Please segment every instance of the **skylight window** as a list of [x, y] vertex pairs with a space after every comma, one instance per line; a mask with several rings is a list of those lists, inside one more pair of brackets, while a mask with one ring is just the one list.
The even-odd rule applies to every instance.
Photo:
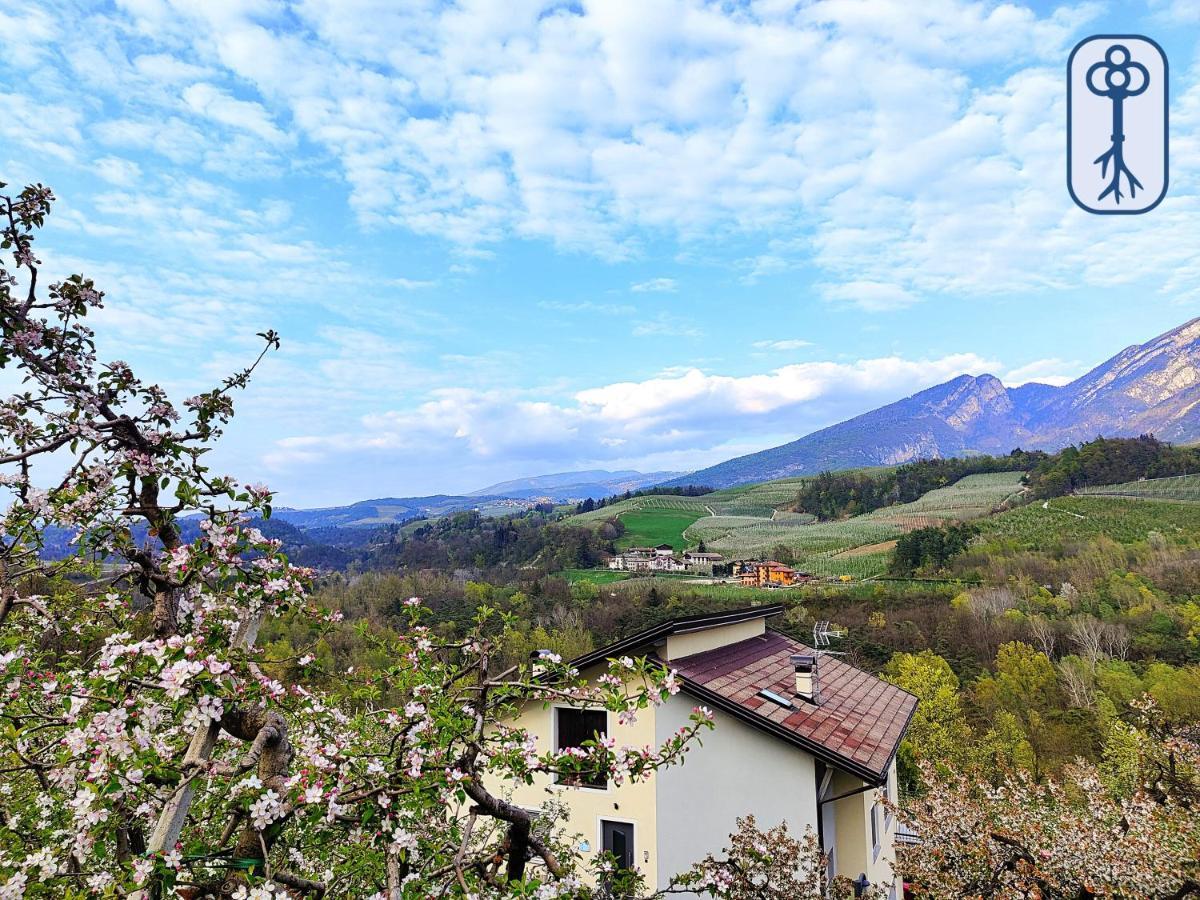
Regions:
[[758, 691], [758, 696], [762, 697], [784, 708], [792, 708], [793, 704], [790, 700], [779, 695], [769, 690], [764, 690]]

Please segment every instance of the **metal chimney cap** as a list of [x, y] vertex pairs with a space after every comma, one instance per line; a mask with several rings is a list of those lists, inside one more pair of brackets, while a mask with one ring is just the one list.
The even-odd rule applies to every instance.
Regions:
[[797, 671], [812, 671], [816, 666], [817, 656], [810, 654], [795, 654], [790, 656], [790, 661]]

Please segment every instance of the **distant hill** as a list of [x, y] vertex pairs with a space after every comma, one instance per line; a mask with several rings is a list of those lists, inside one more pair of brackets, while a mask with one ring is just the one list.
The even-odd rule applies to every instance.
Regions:
[[962, 376], [899, 401], [813, 433], [784, 445], [741, 457], [668, 481], [667, 485], [702, 484], [719, 487], [863, 466], [899, 464], [921, 458], [960, 456], [975, 453], [1005, 453], [1014, 448], [1054, 450], [1101, 435], [1112, 437], [1152, 433], [1161, 439], [1177, 443], [1200, 442], [1200, 321], [1199, 317], [1144, 344], [1133, 345], [1070, 384], [1060, 387], [1034, 383], [1008, 389], [994, 375]]
[[470, 493], [470, 497], [483, 496], [525, 498], [549, 497], [564, 500], [598, 499], [658, 484], [679, 476], [678, 472], [643, 473], [631, 470], [614, 471], [600, 470], [586, 470], [527, 477], [499, 483]]
[[400, 523], [419, 518], [433, 518], [473, 509], [492, 515], [518, 512], [534, 505], [533, 501], [546, 498], [556, 502], [575, 501], [588, 498], [598, 499], [660, 483], [679, 474], [675, 472], [642, 473], [634, 471], [589, 470], [531, 477], [497, 484], [465, 495], [437, 495], [366, 500], [343, 506], [309, 509], [275, 508], [274, 517], [306, 531], [321, 528], [361, 528]]
[[485, 506], [502, 498], [478, 496], [433, 495], [425, 497], [401, 498], [385, 498], [361, 501], [344, 506], [308, 509], [276, 508], [274, 517], [302, 529], [337, 527], [369, 527], [398, 523], [413, 519], [446, 515], [456, 512]]

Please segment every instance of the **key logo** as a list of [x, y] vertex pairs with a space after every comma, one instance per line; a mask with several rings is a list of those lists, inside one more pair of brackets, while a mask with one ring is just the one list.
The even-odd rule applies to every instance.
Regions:
[[1088, 212], [1099, 214], [1140, 214], [1152, 210], [1164, 199], [1168, 184], [1168, 62], [1157, 42], [1139, 35], [1095, 35], [1082, 40], [1070, 54], [1067, 70], [1067, 188], [1074, 202]]

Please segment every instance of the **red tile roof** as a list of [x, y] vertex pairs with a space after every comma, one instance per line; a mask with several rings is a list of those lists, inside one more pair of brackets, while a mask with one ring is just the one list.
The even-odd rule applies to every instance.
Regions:
[[[818, 668], [820, 706], [795, 697], [795, 677], [790, 655], [816, 651], [779, 633], [768, 631], [763, 635], [671, 661], [668, 665], [677, 670], [688, 693], [813, 752], [817, 756], [868, 780], [883, 780], [918, 702], [915, 696], [829, 654], [820, 656]], [[757, 695], [765, 689], [793, 702], [790, 709]]]

